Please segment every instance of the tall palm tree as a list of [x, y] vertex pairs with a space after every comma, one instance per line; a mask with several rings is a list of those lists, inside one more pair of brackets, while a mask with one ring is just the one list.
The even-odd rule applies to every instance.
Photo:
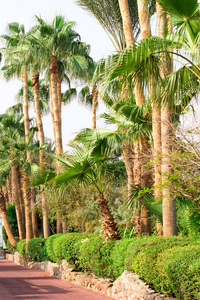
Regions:
[[[198, 39], [196, 33], [196, 38], [189, 39], [189, 29], [193, 23], [194, 27], [193, 33], [198, 31], [199, 25], [199, 14], [197, 2], [193, 3], [193, 8], [189, 7], [185, 10], [186, 3], [189, 6], [192, 4], [185, 1], [184, 9], [178, 7], [177, 2], [173, 1], [165, 2], [169, 14], [171, 9], [172, 20], [175, 20], [175, 12], [177, 8], [176, 17], [177, 23], [175, 24], [176, 28], [179, 24], [182, 35], [177, 42], [177, 33], [174, 38], [165, 39], [156, 37], [147, 38], [139, 43], [137, 46], [122, 54], [119, 60], [117, 55], [113, 58], [108, 60], [113, 63], [107, 66], [107, 70], [110, 70], [110, 74], [106, 78], [110, 83], [109, 78], [113, 79], [117, 76], [121, 76], [128, 73], [131, 78], [134, 76], [138, 76], [146, 78], [142, 81], [146, 84], [149, 80], [149, 71], [153, 77], [158, 78], [155, 86], [157, 95], [162, 95], [163, 102], [167, 99], [181, 99], [178, 97], [185, 95], [190, 96], [199, 91], [197, 82], [199, 78], [199, 73], [198, 66], [190, 59], [177, 52], [178, 56], [185, 59], [186, 62], [190, 64], [167, 76], [161, 80], [160, 71], [160, 66], [163, 67], [163, 54], [166, 60], [166, 63], [171, 60], [170, 54], [175, 53], [170, 47], [175, 47], [179, 49], [184, 45], [189, 49], [190, 53], [198, 53], [197, 47]], [[174, 234], [176, 231], [175, 223], [170, 216], [170, 234]], [[160, 80], [162, 88], [158, 89], [158, 84]], [[190, 19], [191, 16], [192, 23], [186, 26]], [[163, 5], [164, 1], [158, 1]], [[183, 39], [183, 34], [185, 34], [185, 38]], [[169, 148], [169, 139], [167, 145]], [[193, 45], [190, 41], [193, 40]], [[180, 23], [180, 16], [182, 20]], [[169, 161], [168, 162], [168, 166], [170, 166]], [[163, 86], [165, 87], [163, 91]]]
[[[21, 46], [27, 44], [27, 35], [24, 26], [17, 23], [12, 23], [8, 25], [9, 31], [9, 35], [2, 36], [6, 41], [6, 45], [4, 53], [5, 59], [5, 65], [2, 69], [5, 71], [5, 75], [9, 78], [12, 76], [16, 76], [23, 79], [23, 97], [24, 101], [23, 106], [24, 116], [25, 138], [26, 143], [28, 143], [30, 134], [29, 123], [29, 116], [28, 93], [28, 66], [30, 62], [31, 57], [29, 52], [21, 51]], [[27, 190], [24, 190], [25, 209], [26, 219], [26, 228], [27, 240], [33, 237], [33, 232], [31, 216], [30, 211], [31, 207], [32, 195], [31, 191]], [[28, 183], [28, 177], [24, 172], [23, 174], [24, 188]], [[28, 151], [27, 156], [28, 161], [31, 163], [31, 153]], [[33, 219], [36, 223], [36, 217], [33, 211]], [[36, 229], [36, 226], [33, 227]]]
[[11, 169], [12, 195], [12, 199], [15, 205], [17, 220], [19, 235], [20, 240], [25, 239], [25, 226], [24, 213], [23, 204], [20, 200], [20, 195], [18, 185], [20, 178], [18, 178], [18, 169], [19, 163], [17, 159], [16, 154], [15, 144], [18, 139], [24, 136], [24, 126], [22, 122], [23, 115], [16, 117], [12, 114], [8, 115], [4, 114], [0, 116], [0, 142], [1, 148], [0, 146], [1, 158], [1, 165], [2, 172], [3, 174], [5, 165], [7, 169], [9, 165]]
[[[66, 68], [69, 73], [76, 75], [77, 71], [81, 70], [87, 66], [87, 62], [89, 47], [80, 41], [80, 36], [73, 30], [74, 22], [66, 22], [63, 16], [56, 16], [51, 23], [44, 21], [43, 19], [36, 16], [38, 23], [36, 27], [36, 32], [30, 39], [31, 44], [36, 45], [40, 52], [43, 59], [43, 65], [48, 66], [50, 74], [50, 98], [51, 110], [54, 132], [56, 154], [61, 156], [63, 152], [61, 118], [61, 85], [63, 78], [63, 70]], [[62, 231], [60, 219], [58, 217], [58, 232]], [[57, 167], [59, 172], [60, 165], [58, 163]]]
[[[163, 36], [167, 19], [167, 13], [171, 14], [173, 23], [178, 21], [178, 23], [174, 24], [179, 30], [184, 31], [184, 35], [185, 41], [189, 45], [193, 47], [196, 38], [200, 28], [199, 24], [199, 20], [195, 20], [196, 14], [199, 14], [199, 9], [197, 1], [193, 1], [193, 3], [189, 3], [185, 1], [180, 3], [181, 7], [179, 9], [177, 5], [178, 3], [174, 1], [170, 1], [167, 4], [166, 1], [158, 1], [157, 5], [158, 21], [158, 33]], [[163, 104], [161, 113], [162, 145], [162, 151], [163, 155], [162, 164], [162, 174], [171, 174], [171, 168], [170, 155], [172, 151], [171, 139], [172, 137], [171, 129], [169, 125], [172, 119], [172, 108], [167, 104]], [[177, 234], [176, 221], [176, 207], [175, 200], [171, 194], [171, 189], [167, 184], [163, 191], [163, 227], [164, 235], [172, 235]], [[161, 77], [167, 76], [171, 70], [163, 64], [165, 66], [161, 70]], [[187, 5], [188, 11], [184, 11], [186, 7], [185, 8], [185, 4]], [[163, 183], [165, 184], [166, 181], [164, 177]], [[165, 6], [166, 10], [161, 6], [163, 5]]]
[[[77, 3], [84, 8], [93, 14], [97, 19], [101, 25], [105, 30], [112, 41], [118, 53], [126, 47], [131, 45], [136, 39], [138, 35], [139, 31], [139, 22], [137, 10], [137, 1], [108, 1], [110, 0], [98, 1], [100, 0], [92, 1], [78, 0]], [[128, 185], [129, 187], [133, 184], [140, 185], [141, 181], [140, 172], [140, 165], [139, 160], [138, 143], [136, 143], [134, 148], [127, 145], [124, 149], [124, 158], [126, 161], [126, 165], [129, 176], [128, 177]], [[144, 97], [139, 85], [134, 88], [136, 100], [138, 105], [144, 103]], [[122, 86], [123, 90], [120, 94], [124, 96], [125, 92], [124, 92], [126, 83]], [[141, 146], [149, 147], [147, 143], [143, 142]], [[149, 227], [143, 229], [150, 231], [150, 226], [146, 226]], [[145, 216], [145, 220], [150, 224], [150, 219], [149, 221]], [[134, 165], [132, 162], [132, 158], [134, 158]], [[128, 193], [131, 193], [130, 187]], [[135, 171], [131, 171], [133, 167]], [[150, 178], [148, 175], [146, 178]]]
[[59, 64], [61, 61], [65, 65], [81, 69], [86, 66], [87, 62], [86, 59], [88, 55], [88, 47], [81, 42], [78, 34], [73, 30], [74, 22], [65, 22], [64, 17], [60, 16], [56, 16], [51, 23], [47, 22], [40, 18], [36, 17], [38, 24], [37, 29], [40, 36], [34, 35], [32, 36], [31, 41], [34, 44], [41, 47], [41, 52], [43, 55], [44, 63], [49, 66], [50, 76], [50, 97], [52, 105], [54, 122], [55, 130], [55, 140], [56, 154], [58, 155], [62, 154], [63, 149], [62, 140], [61, 130], [60, 107], [60, 103], [58, 95], [59, 77]]

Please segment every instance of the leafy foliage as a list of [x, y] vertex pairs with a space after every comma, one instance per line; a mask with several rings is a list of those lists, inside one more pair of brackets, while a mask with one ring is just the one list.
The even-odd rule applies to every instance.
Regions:
[[65, 234], [61, 236], [59, 236], [56, 240], [55, 239], [53, 244], [54, 260], [58, 263], [59, 263], [64, 259], [70, 264], [76, 268], [77, 270], [79, 266], [78, 262], [79, 256], [79, 249], [81, 244], [83, 240], [87, 238], [87, 235], [86, 235], [82, 233], [68, 233], [70, 234]]
[[95, 274], [99, 277], [104, 277], [102, 278], [108, 277], [109, 271], [110, 266], [112, 261], [111, 262], [110, 253], [111, 251], [114, 246], [115, 242], [111, 241], [105, 242], [103, 238], [96, 236], [95, 236], [88, 239], [85, 239], [82, 243], [80, 247], [79, 262], [81, 269], [85, 272], [91, 272]]
[[25, 253], [26, 239], [24, 239], [18, 242], [16, 247], [16, 251], [18, 251], [22, 257], [23, 259], [25, 255]]
[[55, 262], [55, 254], [53, 248], [54, 243], [57, 238], [60, 238], [58, 237], [63, 235], [62, 233], [60, 234], [56, 234], [49, 237], [46, 241], [45, 245], [48, 259], [53, 262]]
[[48, 257], [45, 245], [46, 239], [42, 238], [35, 238], [30, 240], [29, 240], [27, 244], [27, 253], [30, 259], [30, 260], [39, 262], [44, 261], [46, 261]]

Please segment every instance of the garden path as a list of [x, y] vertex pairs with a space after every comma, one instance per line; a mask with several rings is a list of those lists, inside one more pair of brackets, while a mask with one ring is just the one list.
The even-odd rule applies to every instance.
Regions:
[[4, 259], [0, 260], [0, 300], [12, 300], [16, 299], [18, 300], [27, 299], [35, 300], [33, 299], [50, 300], [50, 299], [57, 300], [107, 300], [112, 299], [99, 294], [94, 292], [74, 285], [68, 282], [52, 277], [46, 272], [41, 270], [35, 269], [30, 269], [16, 265], [14, 263]]

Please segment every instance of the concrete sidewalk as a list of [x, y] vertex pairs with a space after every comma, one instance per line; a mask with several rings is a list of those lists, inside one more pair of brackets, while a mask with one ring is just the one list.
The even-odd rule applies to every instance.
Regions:
[[110, 300], [112, 299], [98, 294], [94, 292], [74, 285], [68, 282], [58, 279], [51, 277], [48, 273], [41, 270], [31, 269], [25, 268], [17, 265], [7, 260], [3, 259], [4, 260], [0, 260], [0, 300], [27, 299], [40, 299], [44, 300], [48, 299], [61, 300], [65, 299], [66, 300]]

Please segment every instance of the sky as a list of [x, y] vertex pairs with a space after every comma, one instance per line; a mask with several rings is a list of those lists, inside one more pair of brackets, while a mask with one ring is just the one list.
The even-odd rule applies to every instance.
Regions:
[[[35, 0], [31, 2], [26, 0], [10, 0], [1, 2], [0, 19], [0, 35], [5, 34], [8, 23], [17, 22], [24, 25], [27, 32], [35, 23], [35, 14], [46, 20], [52, 21], [55, 15], [58, 14], [64, 15], [67, 21], [75, 21], [76, 25], [74, 29], [80, 34], [82, 41], [91, 45], [91, 50], [90, 54], [95, 61], [110, 54], [114, 53], [114, 47], [103, 29], [95, 19], [81, 8], [72, 0], [58, 0], [54, 1], [44, 0]], [[91, 118], [91, 110], [77, 104], [77, 100], [63, 107], [62, 117], [63, 123], [63, 143], [65, 148], [68, 141], [70, 141], [79, 130], [86, 127], [91, 128], [92, 121]], [[15, 96], [22, 85], [22, 82], [18, 80], [13, 80], [6, 82], [1, 73], [0, 76], [0, 87], [1, 95], [0, 114], [5, 112], [8, 107], [14, 105], [16, 102]], [[45, 135], [53, 139], [53, 130], [50, 115], [44, 118], [44, 125]], [[100, 113], [105, 110], [103, 103], [100, 103], [99, 112]], [[99, 120], [97, 124], [99, 128], [103, 123]], [[4, 42], [0, 41], [1, 48]]]

